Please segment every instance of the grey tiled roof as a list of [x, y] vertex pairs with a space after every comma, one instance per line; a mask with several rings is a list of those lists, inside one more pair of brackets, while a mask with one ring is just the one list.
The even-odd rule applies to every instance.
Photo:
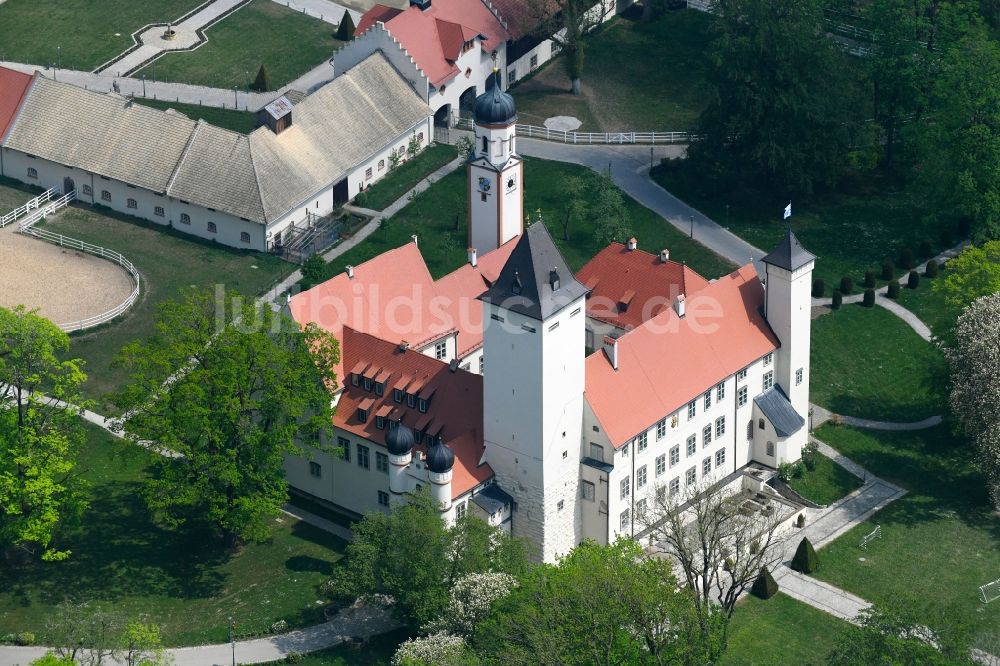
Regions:
[[479, 506], [488, 514], [493, 514], [501, 510], [506, 506], [512, 506], [513, 502], [512, 496], [507, 493], [495, 484], [490, 484], [472, 497], [472, 501]]
[[170, 113], [134, 104], [117, 95], [99, 93], [38, 77], [4, 146], [261, 223], [273, 222], [342, 178], [431, 114], [431, 110], [379, 51], [295, 105], [292, 126], [277, 136], [264, 126], [246, 136]]
[[816, 258], [813, 254], [807, 251], [789, 229], [784, 237], [771, 253], [762, 258], [762, 261], [793, 272]]
[[795, 411], [785, 394], [778, 386], [775, 386], [754, 398], [755, 403], [774, 428], [779, 437], [787, 437], [795, 433], [805, 425], [805, 419]]

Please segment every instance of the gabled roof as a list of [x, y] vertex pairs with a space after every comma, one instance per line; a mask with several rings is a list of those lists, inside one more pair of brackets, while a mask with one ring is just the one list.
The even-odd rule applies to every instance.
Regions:
[[543, 223], [536, 223], [528, 226], [523, 234], [516, 239], [516, 244], [496, 281], [482, 296], [483, 300], [532, 318], [543, 321], [586, 294], [588, 290], [576, 280]]
[[544, 5], [534, 0], [490, 0], [493, 7], [497, 12], [510, 34], [512, 39], [517, 40], [527, 35], [538, 26], [544, 16], [554, 16], [559, 10], [559, 4], [553, 0], [546, 0]]
[[[627, 330], [637, 327], [671, 305], [678, 295], [689, 295], [695, 293], [710, 283], [688, 266], [669, 260], [663, 263], [657, 255], [637, 249], [629, 251], [622, 243], [611, 243], [597, 254], [576, 273], [577, 279], [591, 290], [587, 303], [587, 316]], [[619, 306], [630, 293], [629, 302], [624, 310]]]
[[815, 260], [816, 256], [807, 251], [789, 229], [784, 237], [771, 253], [762, 258], [762, 262], [793, 272], [811, 261]]
[[778, 347], [779, 341], [762, 315], [764, 291], [753, 265], [749, 264], [711, 283], [686, 299], [686, 316], [680, 319], [673, 308], [666, 309], [637, 328], [618, 338], [618, 369], [614, 369], [601, 349], [586, 358], [586, 398], [614, 446], [618, 447], [706, 390]]
[[413, 5], [401, 10], [377, 4], [363, 14], [358, 24], [357, 33], [362, 33], [380, 22], [409, 54], [435, 87], [445, 84], [460, 72], [453, 62], [458, 57], [463, 42], [481, 35], [483, 49], [488, 52], [496, 49], [511, 36], [482, 0], [433, 0], [429, 8], [425, 10]]
[[33, 78], [31, 75], [0, 66], [0, 139], [1, 141], [14, 120]]
[[799, 431], [805, 424], [805, 420], [793, 407], [785, 394], [779, 386], [776, 385], [754, 398], [754, 402], [774, 428], [779, 437], [787, 437]]
[[[373, 391], [365, 391], [362, 384], [355, 388], [347, 376], [341, 379], [344, 390], [337, 405], [333, 425], [385, 447], [388, 428], [378, 430], [375, 415], [381, 413], [412, 428], [423, 420], [429, 432], [438, 431], [456, 457], [452, 471], [452, 497], [456, 498], [493, 477], [493, 471], [487, 463], [480, 464], [484, 453], [482, 433], [483, 403], [482, 376], [458, 369], [452, 371], [447, 364], [413, 350], [401, 351], [397, 345], [344, 326], [341, 341], [341, 348], [345, 366], [353, 368], [365, 365], [367, 375], [377, 370], [388, 375], [385, 392], [380, 397]], [[435, 390], [428, 402], [426, 414], [407, 406], [406, 401], [395, 403], [391, 387], [403, 375]], [[361, 405], [370, 412], [366, 422], [359, 421], [357, 411]], [[415, 453], [427, 453], [426, 441], [414, 447]]]

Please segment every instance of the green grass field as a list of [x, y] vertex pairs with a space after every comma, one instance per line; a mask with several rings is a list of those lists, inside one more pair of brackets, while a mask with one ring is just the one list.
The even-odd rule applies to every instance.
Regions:
[[[387, 250], [410, 242], [410, 234], [418, 234], [421, 251], [433, 276], [438, 278], [462, 265], [467, 259], [467, 173], [460, 168], [431, 186], [362, 243], [342, 255], [328, 265], [329, 275], [342, 272], [347, 265], [357, 265]], [[580, 225], [570, 229], [570, 241], [563, 241], [560, 220], [563, 214], [565, 202], [561, 194], [561, 181], [564, 176], [575, 175], [594, 183], [599, 176], [588, 168], [577, 165], [527, 158], [524, 177], [525, 216], [534, 218], [540, 208], [546, 224], [572, 270], [579, 270], [600, 248], [594, 239], [592, 228]], [[725, 260], [698, 243], [689, 239], [670, 224], [625, 195], [628, 219], [641, 247], [653, 252], [669, 247], [672, 259], [685, 262], [708, 279], [729, 273], [734, 267]]]
[[789, 485], [802, 496], [820, 505], [829, 505], [857, 489], [863, 484], [862, 480], [828, 458], [818, 453], [815, 457], [816, 463], [814, 470], [803, 469], [801, 476], [789, 479]]
[[82, 474], [91, 484], [91, 505], [79, 525], [66, 530], [59, 543], [73, 552], [66, 562], [9, 565], [0, 568], [0, 634], [31, 630], [42, 645], [47, 641], [45, 622], [61, 601], [90, 602], [125, 613], [134, 620], [143, 615], [160, 626], [165, 643], [172, 646], [226, 641], [228, 615], [236, 617], [239, 635], [267, 632], [272, 623], [283, 618], [292, 626], [303, 626], [323, 621], [318, 585], [328, 578], [346, 544], [335, 537], [285, 516], [275, 523], [270, 542], [245, 546], [236, 555], [227, 555], [215, 538], [194, 527], [175, 532], [163, 530], [152, 523], [139, 494], [140, 481], [151, 454], [114, 438], [94, 426], [88, 426], [88, 443], [81, 457]]
[[33, 197], [37, 196], [37, 192], [33, 191], [26, 186], [11, 180], [5, 178], [0, 181], [0, 215], [4, 215], [21, 206]]
[[376, 210], [382, 210], [394, 202], [415, 186], [423, 179], [455, 158], [457, 153], [454, 147], [448, 144], [434, 144], [427, 147], [414, 158], [402, 163], [356, 198], [355, 204]]
[[62, 68], [90, 71], [125, 51], [133, 45], [131, 33], [148, 24], [174, 21], [206, 0], [102, 0], [98, 2], [91, 0], [8, 0], [0, 5], [0, 60], [47, 65], [59, 61]]
[[[119, 350], [131, 341], [148, 337], [154, 328], [156, 305], [176, 296], [182, 288], [192, 285], [208, 288], [219, 283], [248, 297], [261, 293], [275, 281], [295, 268], [273, 256], [234, 250], [225, 247], [192, 240], [135, 222], [125, 221], [109, 211], [74, 205], [44, 223], [46, 227], [69, 236], [119, 251], [135, 264], [143, 278], [142, 298], [120, 321], [72, 339], [71, 354], [85, 360], [88, 381], [84, 387], [87, 397], [97, 399], [122, 386], [127, 379], [125, 371], [110, 367]], [[110, 411], [110, 405], [102, 400], [96, 409], [102, 413]]]
[[942, 227], [926, 218], [926, 210], [916, 195], [903, 189], [901, 184], [883, 176], [870, 174], [846, 180], [837, 191], [804, 196], [793, 200], [793, 215], [788, 222], [782, 220], [782, 212], [788, 201], [783, 193], [766, 193], [723, 189], [691, 173], [683, 162], [655, 167], [651, 175], [655, 181], [676, 196], [757, 247], [767, 252], [781, 239], [790, 226], [803, 245], [818, 257], [813, 277], [825, 279], [827, 296], [844, 275], [850, 275], [856, 285], [861, 285], [866, 270], [875, 270], [878, 276], [883, 259], [897, 260], [904, 248], [916, 251], [921, 241], [928, 240], [936, 252], [946, 249], [940, 242]]
[[[269, 0], [254, 0], [205, 31], [209, 41], [194, 51], [188, 52], [167, 53], [156, 61], [156, 80], [246, 90], [254, 80], [261, 65], [267, 69], [272, 90], [279, 88], [328, 60], [343, 43], [334, 38], [336, 26], [302, 14]], [[133, 76], [151, 75], [154, 67], [151, 63]]]
[[922, 276], [917, 289], [909, 289], [904, 286], [900, 291], [898, 302], [918, 316], [931, 330], [934, 335], [939, 338], [947, 338], [954, 326], [958, 316], [961, 312], [961, 308], [948, 303], [943, 296], [933, 290], [934, 284], [944, 280], [947, 273], [943, 267], [937, 278], [932, 279]]
[[881, 307], [865, 308], [859, 304], [851, 304], [817, 318], [812, 323], [810, 392], [812, 401], [839, 414], [879, 420], [898, 421], [915, 421], [946, 413], [947, 369], [943, 356], [937, 348], [921, 339], [910, 327], [893, 314]]
[[710, 39], [711, 15], [694, 10], [671, 11], [649, 23], [618, 18], [607, 24], [588, 44], [583, 77], [583, 95], [571, 95], [562, 58], [557, 58], [511, 90], [517, 103], [520, 123], [541, 125], [550, 116], [572, 115], [582, 120], [581, 132], [644, 131], [687, 131], [708, 102], [705, 81], [707, 67], [706, 46]]
[[194, 120], [203, 120], [213, 125], [245, 134], [252, 132], [257, 126], [255, 113], [190, 104], [172, 102], [164, 100], [155, 100], [143, 98], [135, 98], [136, 103], [162, 110], [173, 109], [185, 115]]
[[[827, 424], [816, 430], [817, 437], [876, 474], [906, 488], [910, 492], [819, 551], [820, 566], [816, 576], [873, 602], [886, 601], [894, 597], [915, 611], [932, 628], [949, 625], [969, 628], [971, 642], [1000, 626], [1000, 604], [981, 604], [977, 587], [1000, 576], [1000, 519], [990, 506], [982, 477], [973, 467], [971, 444], [952, 435], [948, 424], [917, 432], [889, 432], [857, 429]], [[860, 537], [874, 529], [875, 525], [882, 526], [883, 538], [873, 542], [865, 553], [859, 547]]]
[[846, 622], [780, 593], [765, 601], [749, 595], [737, 605], [729, 630], [729, 646], [720, 663], [724, 666], [818, 666], [825, 663], [825, 656], [831, 650], [838, 635], [850, 626]]

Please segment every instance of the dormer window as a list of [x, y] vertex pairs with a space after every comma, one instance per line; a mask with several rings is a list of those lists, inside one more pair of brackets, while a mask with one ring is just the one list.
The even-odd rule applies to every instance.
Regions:
[[385, 417], [381, 416], [376, 416], [376, 426], [379, 430], [383, 430], [385, 427]]
[[368, 410], [359, 407], [357, 411], [357, 416], [359, 421], [363, 423], [367, 421], [368, 415]]
[[360, 375], [356, 373], [352, 375], [352, 385], [356, 387], [360, 386]]
[[394, 389], [393, 396], [394, 402], [398, 403], [402, 403], [403, 399], [403, 391], [400, 389]]
[[413, 408], [411, 407], [415, 407], [416, 403], [416, 396], [413, 394], [408, 393], [407, 396], [407, 406]]
[[419, 399], [418, 404], [418, 408], [421, 413], [426, 413], [428, 408], [428, 404], [427, 400], [423, 399]]
[[369, 391], [371, 391], [373, 383], [371, 378], [365, 376], [364, 381], [364, 390]]
[[418, 430], [414, 432], [416, 444], [417, 443], [422, 443], [425, 434], [422, 430]]
[[374, 386], [375, 386], [375, 392], [377, 396], [382, 396], [384, 393], [384, 384], [380, 382], [376, 382]]
[[519, 276], [519, 273], [515, 271], [515, 274], [513, 282], [511, 286], [511, 290], [512, 294], [516, 295], [520, 295], [522, 291], [522, 283]]

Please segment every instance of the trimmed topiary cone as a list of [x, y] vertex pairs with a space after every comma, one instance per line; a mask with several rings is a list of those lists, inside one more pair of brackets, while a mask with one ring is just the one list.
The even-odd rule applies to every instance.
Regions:
[[832, 295], [831, 309], [835, 310], [840, 308], [842, 304], [842, 299], [843, 297], [840, 291], [834, 291]]
[[349, 41], [354, 38], [355, 30], [355, 25], [349, 11], [345, 9], [344, 14], [338, 28], [336, 35], [337, 39], [341, 41]]
[[769, 599], [775, 595], [779, 590], [779, 586], [776, 582], [765, 565], [761, 570], [751, 589], [751, 594], [765, 600]]
[[865, 290], [863, 297], [863, 306], [869, 308], [874, 307], [876, 299], [875, 289], [870, 288]]
[[939, 270], [939, 265], [937, 261], [932, 259], [927, 262], [925, 272], [925, 276], [929, 278], [934, 278], [938, 276]]
[[797, 549], [794, 557], [791, 563], [791, 567], [793, 570], [808, 574], [814, 572], [818, 567], [818, 557], [813, 546], [807, 537], [803, 537]]

